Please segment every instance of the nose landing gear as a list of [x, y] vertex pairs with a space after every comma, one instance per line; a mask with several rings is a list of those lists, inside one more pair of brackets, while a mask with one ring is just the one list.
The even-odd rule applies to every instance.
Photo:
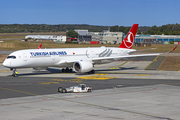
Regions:
[[9, 70], [13, 70], [13, 72], [12, 76], [15, 77], [19, 76], [18, 75], [18, 73], [15, 68], [13, 69], [12, 68]]

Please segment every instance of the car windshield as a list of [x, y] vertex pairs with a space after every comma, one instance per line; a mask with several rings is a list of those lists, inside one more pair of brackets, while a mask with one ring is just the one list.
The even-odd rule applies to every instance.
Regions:
[[16, 59], [16, 56], [8, 56], [7, 59]]

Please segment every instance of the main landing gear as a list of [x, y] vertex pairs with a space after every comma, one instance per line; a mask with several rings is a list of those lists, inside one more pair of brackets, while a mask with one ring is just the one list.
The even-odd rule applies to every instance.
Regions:
[[91, 70], [91, 71], [87, 73], [89, 74], [94, 74], [95, 72], [95, 70]]
[[73, 71], [71, 67], [70, 70], [67, 66], [65, 70], [63, 67], [62, 72], [65, 73], [72, 73]]

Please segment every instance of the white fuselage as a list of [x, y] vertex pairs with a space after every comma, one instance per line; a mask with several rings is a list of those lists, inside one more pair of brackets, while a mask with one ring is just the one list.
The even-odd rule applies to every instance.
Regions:
[[127, 56], [129, 52], [133, 51], [137, 51], [133, 49], [116, 48], [112, 47], [98, 47], [96, 48], [72, 48], [52, 49], [31, 49], [15, 51], [9, 55], [9, 58], [6, 58], [6, 59], [3, 64], [5, 67], [12, 68], [25, 68], [44, 67], [72, 67], [72, 64], [66, 64], [66, 61], [74, 61], [74, 62], [82, 60], [87, 60], [92, 62], [92, 64], [100, 64], [109, 62], [113, 62], [105, 59], [103, 60], [93, 62], [92, 59], [95, 58], [103, 58], [112, 57], [123, 56]]

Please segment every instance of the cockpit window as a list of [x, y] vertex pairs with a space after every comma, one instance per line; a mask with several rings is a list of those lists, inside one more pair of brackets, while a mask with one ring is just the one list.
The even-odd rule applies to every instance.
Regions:
[[7, 59], [16, 59], [16, 56], [8, 56]]

